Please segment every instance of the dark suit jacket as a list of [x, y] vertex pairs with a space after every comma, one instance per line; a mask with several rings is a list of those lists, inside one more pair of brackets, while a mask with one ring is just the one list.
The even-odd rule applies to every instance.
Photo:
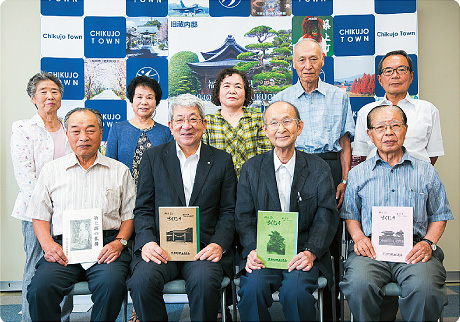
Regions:
[[[297, 252], [303, 251], [307, 248], [318, 257], [314, 263], [327, 278], [332, 282], [332, 271], [330, 255], [328, 250], [336, 232], [339, 220], [335, 197], [336, 194], [329, 166], [321, 158], [297, 150], [293, 182], [291, 188], [290, 211], [299, 212]], [[274, 150], [258, 155], [250, 159], [243, 165], [237, 191], [237, 200], [235, 214], [235, 224], [243, 249], [243, 258], [246, 259], [249, 253], [256, 248], [257, 240], [257, 210], [282, 211], [278, 193], [274, 165]]]
[[[197, 166], [195, 180], [189, 206], [199, 206], [200, 236], [200, 241], [203, 246], [213, 243], [217, 243], [226, 251], [221, 261], [227, 275], [231, 276], [232, 268], [232, 256], [231, 245], [234, 234], [234, 217], [236, 186], [236, 176], [231, 155], [225, 152], [202, 143], [199, 162]], [[134, 251], [138, 251], [148, 242], [159, 242], [159, 207], [186, 206], [183, 184], [179, 160], [177, 156], [175, 140], [147, 150], [144, 154], [140, 165], [136, 204], [134, 209], [135, 245]]]

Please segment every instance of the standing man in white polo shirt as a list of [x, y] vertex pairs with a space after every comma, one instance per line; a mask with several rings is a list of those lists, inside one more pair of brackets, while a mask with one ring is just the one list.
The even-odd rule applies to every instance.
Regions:
[[413, 156], [419, 159], [425, 160], [434, 165], [438, 157], [444, 155], [439, 113], [438, 109], [432, 104], [423, 100], [411, 98], [408, 93], [408, 89], [412, 82], [414, 73], [412, 60], [404, 50], [395, 50], [387, 53], [380, 62], [378, 68], [378, 80], [386, 93], [383, 100], [368, 104], [361, 108], [358, 113], [353, 151], [353, 155], [361, 156], [365, 159], [376, 154], [376, 148], [367, 134], [367, 116], [371, 109], [377, 106], [386, 105], [397, 105], [406, 113], [407, 119], [408, 129], [404, 145], [408, 152]]

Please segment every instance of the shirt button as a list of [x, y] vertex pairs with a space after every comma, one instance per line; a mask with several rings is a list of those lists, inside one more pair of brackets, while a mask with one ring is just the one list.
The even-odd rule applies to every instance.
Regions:
[[390, 172], [393, 173], [394, 171], [392, 168]]
[[393, 192], [395, 192], [395, 189], [390, 190]]

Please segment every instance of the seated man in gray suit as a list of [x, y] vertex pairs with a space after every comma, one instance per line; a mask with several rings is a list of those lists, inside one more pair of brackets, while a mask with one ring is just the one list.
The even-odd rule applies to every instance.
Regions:
[[[175, 140], [146, 150], [140, 165], [136, 205], [134, 210], [135, 242], [135, 255], [131, 264], [133, 275], [127, 283], [140, 321], [167, 320], [168, 316], [163, 298], [163, 285], [181, 275], [186, 281], [186, 290], [189, 300], [191, 321], [216, 320], [220, 301], [220, 287], [224, 274], [232, 277], [233, 253], [230, 248], [234, 234], [234, 218], [236, 183], [236, 177], [231, 155], [201, 142], [206, 126], [203, 101], [190, 94], [184, 94], [169, 100], [169, 126]], [[201, 250], [195, 257], [194, 261], [185, 262], [169, 261], [166, 253], [159, 244], [159, 207], [171, 207], [174, 206], [198, 206]]]
[[[263, 130], [274, 146], [274, 150], [251, 158], [243, 165], [238, 185], [235, 223], [242, 245], [245, 271], [241, 278], [240, 301], [238, 305], [242, 321], [253, 321], [270, 320], [269, 308], [272, 303], [272, 293], [279, 289], [281, 302], [286, 320], [294, 321], [305, 320], [316, 320], [315, 299], [312, 294], [316, 290], [319, 273], [323, 273], [332, 283], [332, 276], [330, 255], [328, 250], [336, 231], [339, 220], [335, 198], [335, 189], [329, 166], [319, 157], [299, 151], [295, 149], [295, 140], [302, 131], [303, 125], [296, 107], [284, 101], [280, 101], [271, 104], [264, 112], [263, 118], [264, 122]], [[282, 211], [299, 212], [297, 255], [289, 262], [287, 270], [265, 268], [262, 262], [258, 257], [256, 248], [257, 232], [257, 210]]]

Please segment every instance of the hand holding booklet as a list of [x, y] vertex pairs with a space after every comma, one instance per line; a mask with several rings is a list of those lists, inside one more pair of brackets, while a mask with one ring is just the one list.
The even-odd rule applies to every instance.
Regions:
[[63, 250], [68, 260], [68, 264], [81, 264], [86, 269], [97, 262], [97, 258], [103, 247], [102, 213], [101, 208], [94, 208], [92, 209], [69, 210], [63, 211]]

